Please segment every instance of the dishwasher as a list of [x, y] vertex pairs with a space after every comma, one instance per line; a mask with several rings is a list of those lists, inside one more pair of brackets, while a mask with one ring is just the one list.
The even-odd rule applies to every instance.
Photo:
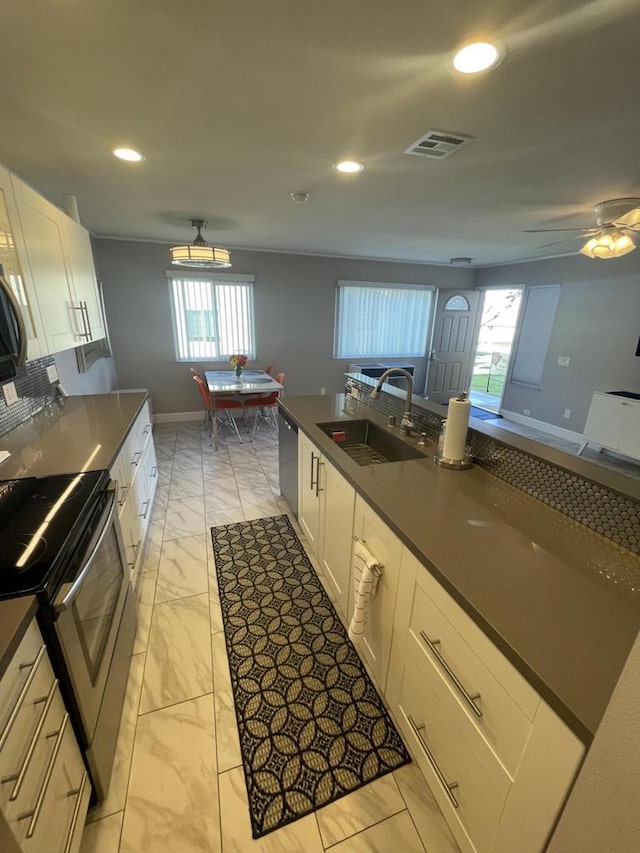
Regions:
[[279, 479], [281, 495], [285, 498], [296, 518], [298, 517], [298, 427], [294, 420], [279, 407], [278, 414], [279, 452]]

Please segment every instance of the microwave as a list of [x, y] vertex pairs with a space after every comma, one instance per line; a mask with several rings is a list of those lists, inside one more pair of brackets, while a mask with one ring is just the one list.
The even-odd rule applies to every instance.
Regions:
[[27, 351], [27, 336], [20, 306], [9, 281], [4, 272], [4, 267], [0, 263], [0, 383], [14, 378], [17, 374], [17, 368], [25, 364]]

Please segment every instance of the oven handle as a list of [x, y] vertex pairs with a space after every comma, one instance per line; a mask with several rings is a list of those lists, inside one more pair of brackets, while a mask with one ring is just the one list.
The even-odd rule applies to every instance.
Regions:
[[71, 604], [91, 567], [93, 560], [113, 521], [117, 504], [117, 483], [113, 480], [109, 485], [107, 490], [110, 494], [109, 500], [99, 523], [99, 532], [93, 539], [87, 550], [88, 554], [84, 561], [83, 567], [73, 583], [64, 585], [54, 603], [53, 607], [56, 612], [65, 611]]

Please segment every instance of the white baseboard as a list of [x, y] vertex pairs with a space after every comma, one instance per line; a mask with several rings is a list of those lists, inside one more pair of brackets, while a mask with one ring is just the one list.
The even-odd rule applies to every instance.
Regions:
[[164, 413], [156, 413], [153, 417], [154, 423], [164, 423], [190, 421], [202, 421], [204, 417], [204, 410], [200, 411]]
[[[583, 439], [582, 433], [577, 432], [527, 416], [507, 410], [501, 409], [500, 414], [507, 420], [522, 424], [548, 433], [571, 442], [582, 443]], [[498, 420], [494, 425], [500, 425]]]

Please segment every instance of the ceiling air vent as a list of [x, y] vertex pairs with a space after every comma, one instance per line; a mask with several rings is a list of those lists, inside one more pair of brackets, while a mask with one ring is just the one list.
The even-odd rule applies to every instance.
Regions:
[[472, 137], [444, 131], [430, 130], [423, 136], [405, 150], [404, 153], [408, 154], [437, 159], [443, 159], [451, 155], [471, 141]]

